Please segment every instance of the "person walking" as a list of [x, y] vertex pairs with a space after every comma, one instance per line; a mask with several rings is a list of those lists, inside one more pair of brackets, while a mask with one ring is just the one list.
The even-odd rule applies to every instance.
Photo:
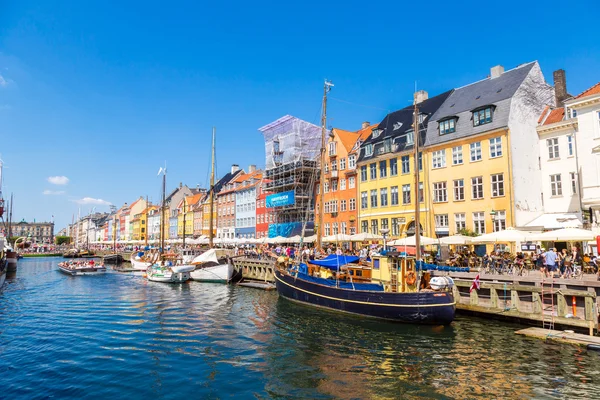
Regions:
[[556, 262], [558, 257], [556, 253], [556, 249], [555, 248], [551, 248], [546, 252], [542, 254], [543, 258], [544, 256], [546, 278], [547, 277], [549, 272], [551, 278], [554, 278], [554, 274], [556, 270]]

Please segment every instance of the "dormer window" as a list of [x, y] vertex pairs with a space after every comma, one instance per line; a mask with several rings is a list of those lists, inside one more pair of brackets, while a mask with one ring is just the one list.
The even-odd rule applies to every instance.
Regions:
[[382, 132], [382, 130], [380, 129], [374, 129], [372, 132], [372, 137], [375, 138], [379, 137]]
[[406, 145], [413, 145], [414, 143], [414, 131], [412, 130], [410, 130], [406, 132]]
[[457, 118], [453, 117], [439, 122], [439, 134], [442, 135], [448, 134], [450, 133], [454, 133], [456, 129], [456, 122]]
[[478, 126], [493, 122], [493, 106], [487, 106], [473, 111], [473, 126]]
[[427, 116], [427, 114], [419, 114], [418, 120], [420, 124], [422, 124]]
[[369, 156], [373, 155], [373, 145], [371, 144], [367, 144], [365, 147], [365, 156]]
[[577, 111], [574, 109], [568, 108], [568, 117], [569, 119], [574, 118], [578, 117], [577, 116]]

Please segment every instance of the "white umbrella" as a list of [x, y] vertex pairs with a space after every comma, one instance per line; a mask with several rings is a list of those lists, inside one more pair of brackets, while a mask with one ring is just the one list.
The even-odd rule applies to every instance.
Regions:
[[335, 235], [332, 235], [321, 238], [323, 242], [330, 242], [328, 243], [335, 242], [347, 242], [351, 241], [351, 236], [346, 234], [339, 234]]
[[[416, 236], [412, 236], [396, 240], [389, 243], [388, 244], [395, 246], [416, 246]], [[423, 236], [420, 236], [420, 244], [423, 246], [435, 244], [437, 244], [439, 240], [431, 238]]]
[[281, 236], [275, 236], [277, 237], [267, 239], [267, 243], [271, 244], [284, 243], [280, 241], [287, 239]]
[[310, 236], [304, 237], [303, 242], [306, 243], [314, 243], [316, 241], [317, 237], [316, 235], [312, 235]]
[[470, 241], [472, 243], [507, 243], [526, 242], [529, 238], [529, 234], [525, 232], [520, 231], [513, 228], [508, 228], [505, 230], [499, 231], [471, 238]]
[[543, 241], [587, 241], [594, 240], [597, 235], [595, 232], [588, 230], [576, 228], [564, 228], [560, 229], [546, 232], [532, 237], [532, 240]]
[[295, 235], [287, 239], [288, 241], [288, 243], [300, 243], [302, 239], [303, 238], [299, 235]]
[[441, 238], [438, 240], [439, 244], [444, 245], [463, 245], [469, 243], [471, 239], [474, 239], [471, 237], [458, 234], [457, 234], [455, 235], [449, 236]]
[[350, 241], [356, 242], [360, 242], [373, 240], [379, 240], [383, 239], [383, 236], [371, 233], [364, 232], [359, 234], [351, 235], [350, 237]]

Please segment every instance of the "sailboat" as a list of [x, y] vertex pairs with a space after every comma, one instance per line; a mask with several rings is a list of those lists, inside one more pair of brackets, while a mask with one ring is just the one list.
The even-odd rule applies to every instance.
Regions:
[[210, 187], [208, 195], [210, 196], [209, 237], [209, 250], [193, 259], [191, 264], [195, 267], [190, 275], [192, 280], [204, 282], [211, 282], [226, 283], [239, 281], [242, 277], [240, 271], [236, 271], [231, 260], [231, 252], [226, 249], [217, 249], [213, 248], [213, 241], [214, 237], [213, 230], [214, 229], [213, 222], [215, 191], [215, 150], [216, 130], [213, 126], [212, 137], [212, 153]]
[[[278, 261], [275, 270], [275, 280], [277, 291], [281, 297], [300, 303], [363, 316], [408, 323], [447, 325], [454, 320], [456, 305], [452, 291], [453, 283], [451, 279], [443, 277], [434, 278], [421, 270], [420, 225], [419, 202], [415, 201], [417, 205], [415, 213], [416, 257], [412, 259], [398, 253], [390, 252], [381, 256], [373, 257], [371, 263], [359, 263], [359, 257], [330, 254], [326, 259], [310, 261], [306, 264], [292, 265]], [[325, 80], [323, 103], [321, 149], [320, 158], [320, 193], [324, 193], [324, 172], [327, 94], [333, 85]], [[418, 153], [419, 141], [419, 115], [417, 102], [415, 100], [414, 117], [414, 129], [417, 133], [414, 147], [415, 179], [417, 187], [419, 183]], [[321, 196], [318, 215], [317, 244], [321, 243], [323, 212], [323, 196]]]
[[160, 251], [156, 261], [151, 265], [146, 268], [146, 276], [149, 281], [172, 283], [182, 283], [190, 280], [190, 273], [196, 266], [183, 264], [182, 259], [176, 255], [167, 254], [164, 252], [165, 246], [165, 225], [164, 227], [166, 204], [166, 168], [161, 167], [159, 171], [158, 175], [163, 175], [162, 184], [162, 196], [161, 215], [160, 228], [161, 232], [160, 239], [161, 240]]

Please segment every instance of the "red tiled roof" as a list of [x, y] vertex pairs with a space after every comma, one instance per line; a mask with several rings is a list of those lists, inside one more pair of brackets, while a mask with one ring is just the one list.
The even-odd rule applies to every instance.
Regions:
[[600, 82], [596, 84], [583, 92], [575, 97], [577, 99], [588, 96], [593, 95], [600, 94]]
[[539, 119], [538, 120], [538, 124], [541, 124], [544, 119], [544, 118], [546, 115], [546, 114], [550, 108], [547, 104], [544, 109], [540, 115]]
[[563, 121], [565, 116], [565, 112], [564, 107], [559, 107], [561, 108], [551, 109], [542, 125], [548, 125], [562, 121]]

